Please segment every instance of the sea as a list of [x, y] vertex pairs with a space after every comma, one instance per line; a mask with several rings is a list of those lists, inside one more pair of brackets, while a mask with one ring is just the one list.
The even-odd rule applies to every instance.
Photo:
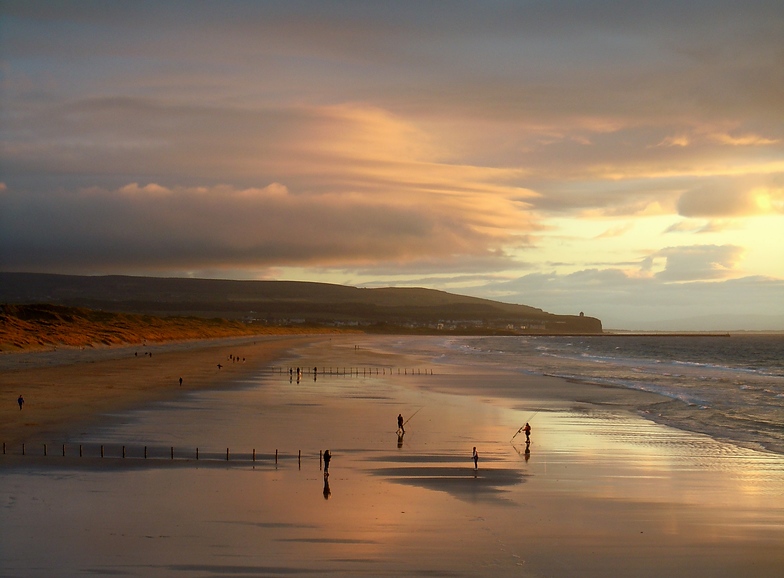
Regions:
[[654, 421], [673, 427], [703, 434], [747, 448], [784, 455], [784, 334], [670, 335], [617, 335], [594, 336], [524, 336], [439, 338], [430, 342], [402, 340], [396, 343], [398, 348], [412, 353], [431, 355], [434, 362], [484, 365], [524, 374], [553, 376], [572, 380], [656, 393], [663, 396], [663, 403], [639, 408], [640, 414]]

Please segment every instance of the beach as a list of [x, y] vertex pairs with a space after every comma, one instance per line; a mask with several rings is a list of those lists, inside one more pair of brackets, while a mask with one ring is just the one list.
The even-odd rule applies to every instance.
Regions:
[[[657, 423], [644, 416], [669, 400], [656, 393], [512, 372], [500, 367], [446, 363], [431, 355], [427, 339], [352, 335], [272, 338], [151, 350], [117, 349], [81, 363], [41, 357], [3, 372], [2, 436], [9, 450], [0, 459], [0, 575], [259, 576], [351, 575], [362, 576], [779, 576], [784, 565], [784, 458]], [[518, 429], [528, 420], [533, 428], [530, 446]], [[329, 476], [325, 476], [322, 451], [332, 452]], [[398, 413], [407, 420], [404, 436], [396, 432]], [[15, 403], [20, 392], [27, 400], [21, 411]], [[476, 470], [470, 454], [475, 446], [479, 456]]]

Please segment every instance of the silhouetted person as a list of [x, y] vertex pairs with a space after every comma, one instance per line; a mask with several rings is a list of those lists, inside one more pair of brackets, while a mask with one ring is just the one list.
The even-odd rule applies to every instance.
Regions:
[[18, 403], [20, 411], [22, 410], [22, 407], [25, 401], [22, 395], [20, 395], [17, 401], [18, 401]]
[[183, 382], [183, 378], [181, 376], [179, 379], [179, 385], [181, 386]]
[[403, 434], [405, 433], [404, 426], [404, 420], [402, 416], [402, 414], [399, 414], [397, 419], [398, 425], [398, 430], [400, 430]]
[[531, 427], [527, 421], [523, 429], [523, 430], [525, 434], [527, 443], [530, 443], [530, 439]]
[[475, 466], [475, 470], [479, 469], [478, 468], [478, 454], [476, 448], [477, 447], [473, 447], [472, 458], [474, 462]]
[[331, 454], [329, 450], [325, 450], [323, 455], [324, 459], [324, 472], [325, 478], [328, 476], [329, 466], [331, 458]]

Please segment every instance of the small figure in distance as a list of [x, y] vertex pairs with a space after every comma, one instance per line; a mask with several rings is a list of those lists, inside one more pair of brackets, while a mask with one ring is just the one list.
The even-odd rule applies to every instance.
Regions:
[[183, 380], [183, 379], [181, 376], [179, 379], [179, 385], [182, 386]]
[[401, 413], [397, 416], [398, 430], [404, 434], [405, 434], [404, 424], [404, 420]]
[[25, 401], [22, 395], [20, 393], [20, 395], [17, 401], [18, 401], [18, 403], [20, 411], [22, 410], [22, 407]]
[[475, 470], [479, 469], [478, 468], [478, 454], [475, 446], [474, 448], [473, 446], [472, 459], [474, 462], [475, 466]]
[[331, 454], [329, 449], [328, 451], [328, 449], [324, 451], [323, 459], [324, 457], [324, 476], [325, 478], [329, 476], [329, 466], [331, 458]]
[[525, 433], [526, 439], [526, 443], [530, 443], [530, 439], [531, 427], [530, 425], [527, 421], [526, 423], [523, 430]]

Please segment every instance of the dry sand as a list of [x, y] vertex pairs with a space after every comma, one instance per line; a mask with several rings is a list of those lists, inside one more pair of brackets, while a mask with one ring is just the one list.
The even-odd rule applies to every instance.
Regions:
[[[31, 415], [21, 438], [42, 440], [72, 427], [80, 405], [93, 413], [136, 407], [129, 418], [94, 421], [84, 441], [154, 439], [160, 446], [213, 443], [212, 460], [89, 460], [4, 456], [0, 481], [1, 521], [0, 575], [29, 576], [101, 574], [176, 576], [552, 576], [779, 577], [784, 566], [784, 461], [781, 456], [757, 453], [652, 423], [631, 411], [637, 407], [653, 408], [662, 400], [655, 395], [472, 367], [434, 366], [429, 359], [397, 356], [386, 347], [390, 339], [352, 336], [238, 345], [8, 373], [1, 387], [9, 409], [1, 416]], [[336, 374], [303, 375], [300, 383], [284, 374], [256, 373], [264, 363], [333, 369]], [[511, 437], [527, 418], [533, 425], [532, 445]], [[60, 384], [67, 404], [42, 399], [50, 382]], [[16, 390], [25, 383], [39, 386], [22, 390], [31, 400], [21, 413], [15, 406]], [[330, 477], [322, 477], [319, 449], [333, 450]], [[235, 462], [220, 461], [220, 451], [228, 445], [245, 449]], [[412, 418], [402, 439], [393, 432], [398, 412]], [[180, 397], [176, 379], [189, 368], [183, 387], [204, 388]], [[343, 368], [374, 368], [378, 373], [338, 375]], [[245, 364], [224, 363], [231, 353], [247, 358]], [[480, 454], [477, 472], [469, 456], [474, 445]], [[259, 449], [259, 461], [251, 462], [248, 449]], [[39, 559], [41, 538], [49, 558]], [[11, 436], [14, 426], [3, 425], [3, 434]], [[93, 399], [78, 400], [89, 390]]]
[[[62, 348], [52, 351], [10, 354], [0, 354], [0, 434], [0, 441], [10, 445], [25, 441], [32, 443], [38, 440], [62, 438], [66, 432], [83, 429], [103, 415], [169, 399], [186, 391], [216, 386], [255, 372], [268, 365], [296, 344], [312, 339], [304, 336], [259, 336], [202, 341], [93, 348]], [[20, 394], [24, 400], [22, 409], [16, 404]]]

